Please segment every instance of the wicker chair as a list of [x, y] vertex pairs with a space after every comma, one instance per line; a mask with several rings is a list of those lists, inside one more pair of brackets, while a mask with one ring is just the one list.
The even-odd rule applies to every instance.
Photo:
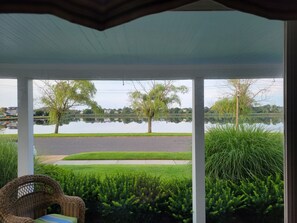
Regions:
[[85, 205], [82, 199], [78, 197], [64, 195], [64, 194], [59, 184], [50, 177], [42, 175], [27, 175], [15, 179], [10, 182], [0, 189], [0, 223], [34, 223], [34, 220], [42, 216], [47, 214], [47, 210], [49, 206], [56, 204], [60, 206], [62, 215], [74, 217], [78, 218], [78, 223], [84, 223], [85, 211]]

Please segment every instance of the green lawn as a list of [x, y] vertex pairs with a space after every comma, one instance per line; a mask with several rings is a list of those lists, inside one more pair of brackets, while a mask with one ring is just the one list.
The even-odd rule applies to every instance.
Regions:
[[16, 141], [17, 139], [17, 134], [3, 134], [1, 135], [0, 133], [0, 141], [3, 140], [7, 140]]
[[73, 154], [68, 156], [63, 159], [65, 160], [191, 160], [192, 156], [191, 152], [86, 152], [88, 153], [83, 153]]
[[155, 176], [159, 176], [163, 179], [170, 179], [174, 178], [179, 179], [188, 178], [186, 179], [191, 179], [192, 175], [192, 165], [70, 165], [60, 166], [60, 167], [74, 171], [75, 173], [86, 174], [98, 174], [102, 176], [121, 174], [133, 174], [144, 173]]

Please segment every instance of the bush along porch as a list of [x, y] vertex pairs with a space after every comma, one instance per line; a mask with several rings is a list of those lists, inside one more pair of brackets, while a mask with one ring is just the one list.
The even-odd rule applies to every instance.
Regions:
[[[87, 207], [87, 222], [103, 222], [107, 223], [124, 222], [143, 222], [148, 223], [153, 222], [188, 223], [192, 222], [192, 183], [190, 179], [178, 180], [162, 180], [161, 178], [152, 176], [146, 174], [109, 176], [101, 177], [94, 175], [87, 175], [75, 174], [71, 171], [55, 166], [39, 166], [37, 170], [38, 173], [49, 175], [60, 182], [66, 194], [79, 196], [83, 198]], [[208, 223], [245, 223], [249, 222], [260, 223], [276, 223], [283, 222], [283, 198], [284, 188], [282, 177], [279, 175], [258, 179], [237, 181], [213, 179], [206, 178], [206, 214]]]

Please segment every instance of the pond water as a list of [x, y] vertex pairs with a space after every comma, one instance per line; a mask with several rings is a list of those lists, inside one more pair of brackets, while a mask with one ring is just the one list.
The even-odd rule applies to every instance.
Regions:
[[[114, 118], [72, 118], [67, 120], [60, 126], [59, 133], [145, 133], [147, 130], [147, 122], [142, 120], [130, 118], [126, 119]], [[192, 123], [191, 118], [169, 118], [171, 119], [163, 120], [153, 121], [152, 128], [153, 132], [168, 133], [176, 132], [177, 133], [192, 133]], [[260, 125], [267, 129], [279, 132], [283, 132], [283, 122], [281, 117], [250, 117], [242, 122], [246, 125], [253, 124]], [[49, 125], [47, 119], [42, 120], [36, 120], [34, 126], [34, 134], [53, 133], [55, 126], [53, 125]], [[205, 118], [205, 129], [208, 129], [219, 124], [225, 124], [232, 123], [232, 119], [222, 119], [211, 117], [213, 118]], [[0, 134], [17, 134], [17, 123], [11, 122], [1, 127], [0, 130]]]

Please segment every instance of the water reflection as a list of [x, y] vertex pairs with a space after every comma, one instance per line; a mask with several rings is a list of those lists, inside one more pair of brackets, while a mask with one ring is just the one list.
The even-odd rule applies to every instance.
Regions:
[[84, 117], [79, 120], [88, 123], [104, 123], [117, 122], [127, 124], [134, 122], [137, 123], [141, 123], [145, 121], [146, 120], [135, 117], [108, 117], [102, 118], [95, 117], [97, 118], [91, 117]]
[[13, 120], [15, 121], [1, 121], [0, 124], [0, 129], [6, 129], [4, 128], [13, 129], [17, 129], [17, 121]]
[[[147, 120], [146, 119], [142, 119], [135, 117], [128, 117], [106, 118], [99, 118], [91, 117], [93, 118], [87, 117], [89, 118], [82, 118], [79, 120], [88, 123], [96, 123], [117, 122], [127, 124], [134, 122], [138, 123], [147, 122]], [[241, 119], [242, 124], [243, 123], [252, 124], [258, 123], [266, 125], [275, 125], [281, 123], [283, 123], [283, 118], [280, 116], [269, 116], [271, 117], [263, 116], [250, 116]], [[234, 119], [235, 118], [231, 117], [206, 116], [208, 117], [205, 117], [205, 123], [218, 124], [234, 123]], [[155, 119], [155, 121], [160, 121], [176, 123], [187, 122], [192, 122], [192, 117], [190, 116], [173, 116], [159, 119]], [[70, 120], [73, 121], [79, 121], [77, 120]], [[62, 124], [66, 124], [66, 122], [64, 123]]]
[[[146, 132], [147, 120], [132, 116], [120, 117], [81, 117], [71, 116], [63, 119], [61, 124], [60, 133], [92, 133], [107, 132], [105, 133], [114, 132]], [[192, 116], [170, 116], [170, 117], [154, 120], [153, 125], [153, 131], [158, 132], [192, 132]], [[250, 116], [241, 119], [241, 123], [262, 125], [270, 129], [277, 131], [282, 131], [283, 127], [283, 118], [280, 116]], [[53, 131], [54, 125], [50, 124], [48, 119], [36, 119], [34, 122], [34, 133], [52, 133]], [[234, 117], [205, 116], [205, 121], [206, 129], [217, 124], [223, 124], [234, 123]], [[17, 133], [17, 121], [6, 121], [4, 122], [0, 122], [0, 132], [6, 134], [13, 133]]]

